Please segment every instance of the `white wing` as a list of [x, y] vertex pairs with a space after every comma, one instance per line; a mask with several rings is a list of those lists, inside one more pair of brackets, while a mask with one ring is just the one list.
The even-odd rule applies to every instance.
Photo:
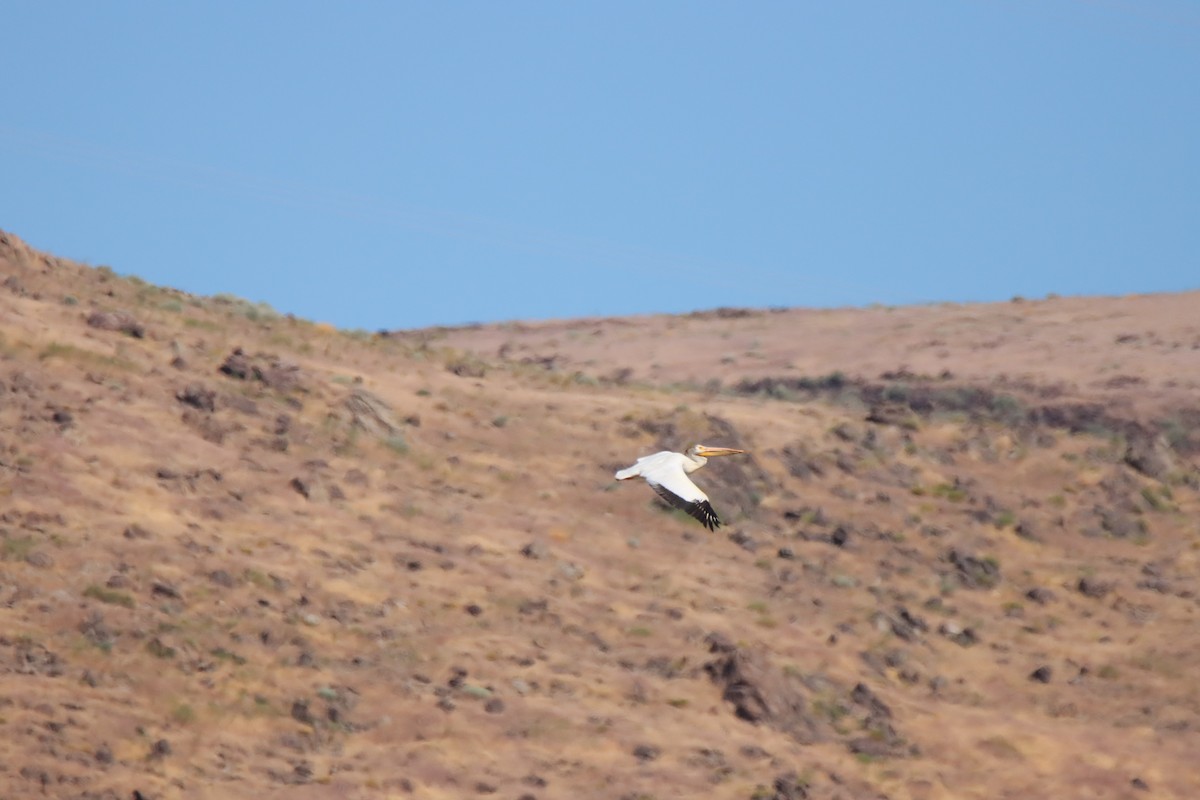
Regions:
[[699, 521], [710, 530], [715, 530], [721, 523], [704, 492], [690, 480], [684, 468], [687, 458], [681, 454], [668, 451], [664, 451], [640, 458], [633, 466], [619, 471], [615, 475], [616, 479], [621, 480], [642, 476], [660, 497], [674, 507], [684, 511]]

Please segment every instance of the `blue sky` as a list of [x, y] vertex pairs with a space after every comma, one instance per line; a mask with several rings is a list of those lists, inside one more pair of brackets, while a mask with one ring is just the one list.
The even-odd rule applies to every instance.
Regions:
[[1192, 0], [852, 0], [800, 2], [171, 2], [16, 2], [5, 9], [0, 116], [0, 226], [44, 249], [199, 294], [230, 292], [304, 317], [367, 330], [502, 320], [685, 311], [720, 306], [836, 306], [1181, 290], [1200, 287], [1200, 4]]

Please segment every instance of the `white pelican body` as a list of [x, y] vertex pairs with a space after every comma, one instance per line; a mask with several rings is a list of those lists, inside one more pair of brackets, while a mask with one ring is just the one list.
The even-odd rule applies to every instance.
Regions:
[[614, 477], [619, 481], [641, 476], [661, 498], [674, 507], [684, 511], [699, 521], [710, 530], [714, 530], [722, 524], [705, 493], [691, 481], [688, 475], [704, 466], [709, 457], [739, 454], [746, 451], [729, 448], [713, 448], [698, 444], [681, 453], [663, 451], [639, 458], [634, 465], [616, 472]]

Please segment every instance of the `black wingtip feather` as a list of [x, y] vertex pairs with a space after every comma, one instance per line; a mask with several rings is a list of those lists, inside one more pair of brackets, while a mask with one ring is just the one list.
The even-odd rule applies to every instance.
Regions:
[[690, 515], [701, 521], [709, 531], [714, 531], [722, 525], [721, 521], [708, 501], [704, 501], [700, 503], [691, 504], [694, 510], [689, 510]]
[[658, 495], [671, 506], [685, 512], [697, 520], [708, 530], [714, 531], [721, 526], [721, 522], [709, 501], [691, 502], [679, 497], [663, 487], [652, 482], [651, 486]]

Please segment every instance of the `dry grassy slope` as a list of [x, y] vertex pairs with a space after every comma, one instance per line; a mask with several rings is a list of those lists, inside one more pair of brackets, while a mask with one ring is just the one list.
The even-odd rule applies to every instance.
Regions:
[[[1192, 797], [1200, 776], [1194, 763], [1200, 696], [1190, 665], [1197, 648], [1197, 470], [1184, 454], [1168, 454], [1170, 469], [1153, 479], [1129, 466], [1121, 439], [947, 414], [868, 424], [857, 407], [604, 383], [401, 338], [349, 335], [230, 299], [199, 299], [33, 252], [9, 235], [0, 239], [0, 556], [0, 773], [6, 797], [334, 797], [739, 798]], [[753, 457], [716, 463], [699, 476], [730, 523], [716, 536], [660, 508], [646, 487], [611, 482], [611, 468], [665, 443], [698, 435], [748, 447]], [[393, 432], [357, 427], [347, 400], [363, 389], [391, 409]], [[91, 312], [125, 310], [144, 328], [140, 337], [88, 325]], [[218, 372], [236, 346], [245, 349], [246, 380]], [[726, 319], [680, 322], [710, 336]], [[1142, 336], [1162, 321], [1157, 316], [1127, 320]], [[646, 368], [632, 353], [619, 366]], [[972, 359], [947, 363], [965, 374]]]
[[732, 386], [745, 378], [819, 376], [837, 371], [869, 379], [896, 372], [934, 376], [950, 370], [959, 381], [985, 385], [1051, 387], [1067, 396], [1081, 396], [1153, 411], [1179, 404], [1194, 406], [1200, 383], [1200, 291], [1119, 297], [1060, 297], [989, 304], [955, 304], [857, 309], [724, 309], [687, 315], [483, 325], [404, 332], [402, 336], [520, 362], [538, 363], [603, 378], [620, 374], [623, 380]]

